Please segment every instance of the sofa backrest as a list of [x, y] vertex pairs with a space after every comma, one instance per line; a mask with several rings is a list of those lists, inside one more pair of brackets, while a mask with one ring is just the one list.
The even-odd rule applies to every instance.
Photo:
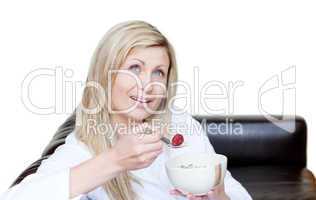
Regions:
[[54, 152], [57, 147], [65, 143], [65, 138], [74, 130], [75, 126], [75, 111], [71, 116], [67, 118], [65, 122], [58, 128], [53, 137], [42, 153], [41, 158], [40, 158], [34, 162], [23, 171], [14, 181], [11, 185], [10, 187], [12, 187], [17, 184], [18, 184], [27, 176], [36, 172], [42, 161], [48, 158]]
[[257, 115], [237, 116], [204, 116], [201, 115], [193, 117], [201, 123], [207, 134], [209, 139], [217, 153], [223, 154], [227, 156], [229, 161], [228, 162], [229, 167], [253, 165], [288, 165], [304, 167], [306, 166], [306, 151], [307, 129], [305, 120], [299, 116], [283, 116], [277, 115], [268, 117], [268, 116]]

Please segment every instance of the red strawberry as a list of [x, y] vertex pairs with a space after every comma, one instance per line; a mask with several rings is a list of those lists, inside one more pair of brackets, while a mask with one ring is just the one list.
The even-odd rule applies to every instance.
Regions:
[[172, 144], [173, 146], [177, 146], [181, 145], [184, 141], [184, 139], [183, 135], [179, 134], [175, 134], [172, 139]]

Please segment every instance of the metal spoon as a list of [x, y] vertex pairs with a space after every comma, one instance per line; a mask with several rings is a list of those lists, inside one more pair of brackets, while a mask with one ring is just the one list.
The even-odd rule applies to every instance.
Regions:
[[[162, 136], [161, 139], [168, 147], [175, 148], [181, 148], [185, 146], [186, 145], [182, 145], [184, 144], [178, 146], [172, 145], [171, 140], [166, 137]], [[144, 134], [151, 134], [152, 132], [153, 131], [149, 128], [146, 128], [144, 132]]]
[[175, 148], [181, 148], [185, 146], [186, 145], [182, 145], [184, 144], [178, 146], [172, 145], [171, 141], [167, 138], [163, 136], [161, 139], [168, 147]]

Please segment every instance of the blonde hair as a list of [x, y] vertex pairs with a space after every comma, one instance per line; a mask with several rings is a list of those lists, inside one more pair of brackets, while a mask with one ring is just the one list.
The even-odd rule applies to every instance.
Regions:
[[[171, 84], [177, 81], [177, 68], [174, 50], [172, 46], [166, 38], [155, 27], [148, 23], [143, 21], [129, 21], [120, 23], [110, 29], [104, 36], [99, 43], [92, 57], [86, 83], [91, 82], [95, 82], [102, 86], [104, 91], [108, 91], [108, 74], [109, 70], [118, 69], [122, 64], [131, 50], [137, 47], [143, 47], [161, 46], [166, 48], [169, 57], [170, 63], [166, 86], [167, 92], [166, 98], [162, 102], [157, 110], [164, 110], [163, 114], [153, 114], [146, 120], [149, 122], [155, 118], [163, 119], [168, 124], [171, 119], [171, 113], [167, 106], [176, 93], [176, 87]], [[75, 131], [76, 137], [87, 145], [89, 149], [94, 155], [98, 155], [105, 150], [112, 147], [117, 139], [117, 135], [112, 129], [108, 129], [106, 135], [93, 133], [88, 128], [90, 119], [95, 120], [95, 125], [107, 123], [112, 125], [110, 115], [107, 106], [107, 102], [108, 94], [104, 93], [106, 99], [102, 99], [98, 90], [94, 87], [85, 87], [81, 101], [81, 107], [77, 108], [76, 127]], [[132, 190], [132, 181], [141, 185], [140, 181], [135, 178], [130, 172], [126, 171], [121, 173], [112, 179], [106, 182], [103, 187], [111, 200], [136, 200], [138, 195]], [[94, 108], [101, 104], [100, 110], [95, 113], [87, 113], [81, 108]], [[112, 140], [108, 135], [113, 136]], [[115, 77], [111, 80], [112, 84]]]

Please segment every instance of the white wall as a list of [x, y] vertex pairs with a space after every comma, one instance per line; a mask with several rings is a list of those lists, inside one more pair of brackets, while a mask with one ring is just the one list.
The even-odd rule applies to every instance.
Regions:
[[[261, 114], [258, 104], [258, 90], [269, 78], [273, 77], [272, 84], [276, 84], [280, 73], [291, 66], [296, 66], [296, 79], [290, 70], [285, 76], [296, 83], [283, 87], [279, 78], [280, 88], [269, 92], [263, 99], [264, 109], [273, 114], [295, 113], [295, 104], [297, 114], [306, 118], [308, 125], [308, 167], [316, 174], [316, 160], [314, 154], [316, 147], [316, 125], [313, 120], [316, 116], [314, 105], [316, 98], [312, 85], [316, 83], [313, 72], [316, 65], [315, 52], [316, 54], [315, 6], [312, 1], [210, 1], [203, 3], [194, 3], [163, 1], [141, 1], [137, 4], [132, 1], [114, 1], [110, 3], [105, 1], [91, 1], [83, 3], [79, 1], [12, 1], [0, 2], [0, 21], [1, 27], [0, 36], [1, 104], [1, 135], [0, 146], [1, 150], [0, 191], [4, 191], [20, 172], [40, 156], [40, 153], [47, 144], [57, 127], [64, 121], [68, 114], [64, 112], [60, 114], [40, 115], [30, 112], [22, 102], [21, 85], [24, 78], [33, 70], [40, 68], [56, 69], [59, 65], [64, 70], [72, 70], [73, 76], [64, 79], [72, 82], [85, 80], [91, 55], [101, 37], [110, 27], [119, 22], [132, 19], [141, 19], [149, 22], [158, 27], [171, 41], [176, 49], [179, 66], [180, 79], [193, 83], [193, 67], [198, 65], [201, 84], [211, 80], [219, 81], [226, 85], [230, 82], [242, 81], [243, 85], [237, 88], [234, 99], [234, 110], [224, 105], [225, 98], [213, 105], [217, 108], [225, 108], [228, 114]], [[33, 80], [30, 96], [36, 105], [47, 106], [54, 104], [54, 78], [50, 76]], [[65, 99], [69, 114], [71, 99], [69, 96]], [[284, 100], [285, 108], [282, 112], [282, 90], [285, 95]], [[203, 110], [191, 110], [192, 113], [203, 113]], [[78, 99], [74, 102], [78, 102], [81, 93], [77, 92]]]

